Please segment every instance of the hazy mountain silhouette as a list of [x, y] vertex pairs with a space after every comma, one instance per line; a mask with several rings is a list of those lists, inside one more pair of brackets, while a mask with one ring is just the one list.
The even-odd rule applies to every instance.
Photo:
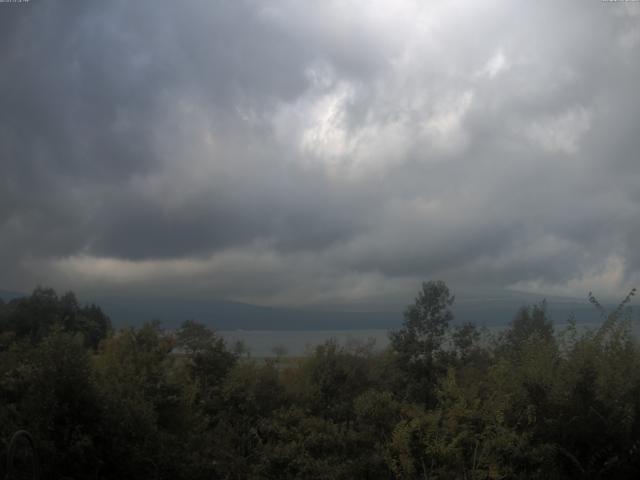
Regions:
[[[354, 310], [340, 309], [301, 309], [269, 307], [222, 300], [198, 300], [174, 298], [133, 298], [112, 296], [85, 298], [80, 296], [81, 303], [96, 303], [109, 315], [115, 326], [138, 325], [150, 320], [160, 320], [165, 327], [174, 328], [187, 319], [197, 320], [217, 330], [327, 330], [350, 329], [393, 329], [401, 326], [403, 306]], [[573, 315], [578, 323], [592, 323], [600, 320], [599, 313], [586, 300], [563, 297], [554, 297], [504, 290], [488, 290], [458, 294], [454, 305], [455, 323], [472, 321], [481, 326], [498, 326], [507, 324], [521, 306], [539, 303], [546, 298], [550, 315], [557, 325], [562, 325]], [[6, 302], [28, 294], [0, 289], [0, 297]]]
[[15, 298], [19, 298], [27, 295], [28, 294], [17, 292], [4, 290], [0, 290], [0, 299], [1, 299], [5, 302], [7, 302]]
[[[104, 297], [93, 300], [102, 307], [116, 325], [139, 324], [148, 320], [159, 320], [170, 329], [187, 319], [198, 320], [218, 330], [323, 330], [346, 329], [391, 329], [399, 327], [402, 321], [403, 307], [365, 310], [327, 309], [296, 309], [269, 307], [218, 300], [157, 299]], [[455, 323], [470, 321], [482, 326], [497, 326], [507, 324], [521, 306], [541, 302], [545, 296], [517, 292], [501, 291], [488, 294], [458, 296], [454, 305]], [[579, 323], [600, 321], [599, 313], [585, 300], [561, 297], [549, 297], [547, 302], [550, 315], [558, 325], [564, 324], [572, 314]]]

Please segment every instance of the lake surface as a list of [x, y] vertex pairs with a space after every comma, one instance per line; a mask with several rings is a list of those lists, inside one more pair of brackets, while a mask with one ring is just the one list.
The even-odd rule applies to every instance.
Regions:
[[[215, 332], [224, 338], [230, 348], [239, 341], [244, 343], [253, 357], [266, 357], [275, 356], [276, 349], [281, 349], [280, 354], [287, 356], [299, 356], [311, 353], [314, 347], [331, 339], [335, 340], [341, 345], [346, 345], [351, 342], [360, 342], [375, 341], [374, 350], [382, 350], [389, 345], [388, 329], [354, 329], [352, 330], [266, 330], [262, 331], [256, 330], [224, 330]], [[579, 330], [594, 329], [601, 325], [601, 322], [586, 322], [577, 324]], [[507, 326], [482, 326], [489, 334], [497, 334]], [[556, 333], [567, 326], [567, 322], [555, 323]], [[636, 335], [640, 335], [640, 322], [636, 321], [633, 325], [633, 329]]]
[[331, 339], [335, 340], [341, 345], [345, 345], [350, 342], [365, 342], [372, 338], [375, 342], [375, 349], [383, 350], [388, 344], [388, 329], [370, 329], [368, 330], [310, 330], [266, 331], [246, 330], [218, 331], [217, 333], [223, 337], [231, 348], [237, 341], [243, 341], [253, 357], [261, 357], [274, 356], [274, 349], [282, 348], [286, 356], [300, 356], [310, 352], [314, 347]]

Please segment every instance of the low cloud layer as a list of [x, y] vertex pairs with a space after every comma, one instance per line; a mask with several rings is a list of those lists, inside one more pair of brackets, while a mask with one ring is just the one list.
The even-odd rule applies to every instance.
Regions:
[[409, 299], [422, 279], [441, 278], [456, 286], [508, 288], [582, 296], [589, 290], [619, 297], [640, 281], [640, 135], [640, 4], [617, 2], [512, 2], [324, 1], [82, 1], [48, 2], [34, 0], [25, 4], [0, 4], [0, 262], [0, 288], [25, 290], [39, 283], [89, 293], [206, 296], [280, 305], [384, 304]]

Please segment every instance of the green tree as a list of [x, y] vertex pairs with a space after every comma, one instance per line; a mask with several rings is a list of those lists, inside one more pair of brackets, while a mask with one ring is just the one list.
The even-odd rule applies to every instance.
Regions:
[[2, 340], [9, 338], [16, 340], [27, 339], [34, 344], [38, 343], [50, 333], [56, 327], [73, 335], [78, 333], [82, 334], [84, 345], [96, 349], [101, 340], [105, 339], [111, 332], [111, 321], [97, 305], [92, 305], [81, 307], [73, 291], [59, 297], [53, 289], [37, 287], [30, 296], [13, 300], [0, 309], [0, 348], [2, 348]]
[[454, 350], [458, 360], [463, 364], [468, 363], [473, 360], [478, 361], [480, 356], [484, 353], [480, 345], [481, 335], [481, 331], [472, 322], [465, 322], [464, 324], [455, 326], [452, 335], [452, 342]]
[[54, 478], [67, 474], [81, 479], [95, 471], [98, 455], [94, 441], [100, 426], [100, 403], [92, 377], [90, 355], [83, 345], [82, 335], [70, 335], [57, 326], [37, 346], [25, 341], [14, 344], [10, 350], [0, 354], [0, 436], [7, 440], [17, 429], [27, 429], [36, 438], [40, 456], [45, 470]]
[[370, 383], [369, 376], [369, 362], [366, 356], [351, 353], [338, 345], [336, 341], [331, 340], [317, 346], [313, 355], [306, 359], [300, 367], [299, 376], [299, 387], [303, 390], [298, 397], [308, 406], [313, 413], [327, 419], [332, 419], [338, 421], [346, 421], [354, 418], [353, 403], [354, 398], [367, 389]]
[[198, 401], [207, 403], [220, 393], [218, 391], [228, 373], [236, 363], [239, 355], [228, 350], [225, 341], [204, 325], [195, 321], [190, 320], [184, 322], [177, 331], [175, 337], [176, 341], [175, 345], [178, 354], [183, 356], [188, 373], [197, 388]]
[[520, 308], [511, 322], [508, 329], [503, 333], [501, 339], [504, 343], [512, 352], [516, 352], [520, 350], [532, 336], [536, 336], [544, 342], [552, 342], [554, 338], [554, 331], [553, 324], [548, 314], [547, 303], [545, 299], [539, 305], [525, 306]]
[[435, 398], [435, 389], [439, 380], [446, 371], [446, 358], [447, 354], [443, 348], [446, 333], [453, 318], [451, 308], [455, 299], [444, 282], [440, 281], [428, 281], [423, 283], [413, 305], [408, 306], [404, 313], [404, 321], [401, 329], [390, 333], [391, 348], [396, 356], [398, 366], [405, 374], [403, 381], [409, 399], [422, 402], [426, 405], [433, 405]]
[[106, 462], [101, 474], [109, 478], [149, 478], [161, 476], [166, 478], [179, 474], [182, 433], [189, 428], [189, 399], [176, 362], [177, 358], [171, 354], [174, 347], [173, 337], [162, 330], [158, 323], [148, 323], [137, 329], [131, 328], [123, 329], [104, 343], [99, 354], [94, 360], [95, 373], [102, 411], [102, 421], [100, 429], [100, 449]]

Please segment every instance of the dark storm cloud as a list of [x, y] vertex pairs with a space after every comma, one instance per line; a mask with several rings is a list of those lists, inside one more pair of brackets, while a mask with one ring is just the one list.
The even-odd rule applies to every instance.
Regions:
[[423, 278], [441, 277], [454, 282], [582, 294], [589, 284], [612, 292], [640, 278], [640, 255], [634, 246], [639, 232], [640, 174], [638, 126], [640, 98], [637, 94], [640, 52], [639, 5], [607, 3], [575, 4], [486, 1], [464, 7], [449, 2], [298, 2], [220, 1], [154, 2], [34, 1], [19, 5], [0, 5], [0, 260], [5, 266], [0, 281], [7, 288], [27, 288], [42, 281], [82, 288], [174, 290], [186, 279], [195, 290], [233, 298], [280, 303], [319, 303], [394, 295]]
[[[112, 256], [138, 257], [184, 255], [271, 234], [271, 228], [280, 224], [290, 234], [283, 241], [308, 236], [315, 230], [308, 217], [322, 218], [324, 212], [300, 212], [299, 201], [289, 202], [288, 194], [293, 193], [313, 211], [314, 200], [304, 199], [314, 188], [261, 183], [273, 180], [264, 175], [270, 159], [247, 160], [243, 145], [233, 145], [238, 150], [224, 151], [211, 161], [226, 163], [241, 172], [232, 182], [214, 177], [205, 192], [197, 192], [178, 209], [167, 208], [162, 199], [139, 192], [139, 184], [130, 180], [162, 173], [165, 162], [183, 163], [186, 170], [193, 167], [186, 142], [202, 140], [187, 134], [192, 125], [181, 125], [175, 113], [182, 101], [203, 108], [210, 125], [224, 137], [243, 137], [236, 110], [246, 100], [253, 106], [295, 97], [305, 85], [301, 67], [295, 65], [296, 52], [278, 31], [268, 30], [255, 20], [257, 6], [233, 2], [194, 2], [188, 9], [169, 4], [114, 2], [108, 6], [95, 1], [92, 9], [84, 1], [54, 5], [36, 2], [21, 11], [14, 9], [4, 19], [7, 37], [3, 51], [2, 150], [5, 169], [5, 216], [23, 214], [27, 229], [35, 222], [34, 238], [50, 230], [48, 225], [72, 216], [70, 235], [80, 238], [58, 253], [75, 253], [83, 239], [89, 251]], [[170, 137], [174, 152], [158, 151], [158, 136]], [[29, 209], [42, 213], [51, 220], [28, 219]], [[320, 239], [333, 237], [331, 225], [318, 232]], [[320, 188], [318, 203], [327, 193]], [[74, 190], [81, 190], [81, 198], [74, 197]], [[174, 187], [189, 190], [189, 184]], [[327, 222], [337, 225], [332, 215]]]

